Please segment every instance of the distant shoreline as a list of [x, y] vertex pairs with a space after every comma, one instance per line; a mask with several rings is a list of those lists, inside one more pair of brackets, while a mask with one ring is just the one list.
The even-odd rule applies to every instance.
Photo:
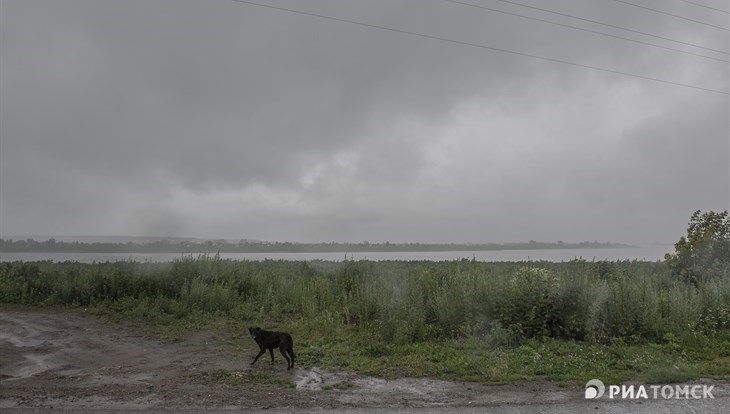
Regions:
[[236, 244], [225, 240], [213, 240], [202, 242], [160, 240], [147, 243], [107, 243], [96, 242], [92, 243], [59, 241], [52, 239], [37, 241], [32, 239], [18, 240], [0, 240], [0, 252], [13, 253], [26, 252], [55, 253], [191, 253], [210, 252], [233, 253], [309, 253], [396, 252], [481, 251], [574, 249], [605, 249], [638, 247], [627, 244], [595, 241], [591, 242], [586, 241], [578, 243], [552, 242], [496, 243], [372, 243], [367, 242], [357, 243], [309, 243], [242, 241]]

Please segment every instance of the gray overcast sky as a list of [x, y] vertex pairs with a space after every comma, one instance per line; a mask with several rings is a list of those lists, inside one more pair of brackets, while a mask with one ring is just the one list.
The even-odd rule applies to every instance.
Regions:
[[[266, 4], [726, 92], [716, 93], [491, 50], [224, 0], [0, 0], [0, 235], [142, 235], [302, 241], [443, 242], [577, 241], [674, 242], [683, 234], [692, 211], [730, 209], [730, 67], [728, 63], [439, 0], [259, 0]], [[730, 32], [610, 0], [518, 0], [534, 6], [726, 52], [730, 50]], [[493, 0], [464, 0], [475, 4], [727, 60], [730, 55]], [[679, 0], [632, 0], [638, 4], [718, 26], [730, 27], [730, 15]], [[730, 11], [728, 0], [694, 0], [708, 6]]]

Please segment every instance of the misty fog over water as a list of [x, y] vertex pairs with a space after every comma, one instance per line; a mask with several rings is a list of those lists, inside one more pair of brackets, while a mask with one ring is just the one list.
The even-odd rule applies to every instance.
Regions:
[[[654, 261], [663, 260], [665, 254], [674, 252], [673, 245], [650, 245], [638, 247], [599, 249], [548, 249], [526, 250], [472, 251], [416, 252], [352, 252], [302, 253], [220, 253], [221, 259], [242, 260], [289, 260], [293, 261], [324, 260], [328, 261], [357, 260], [417, 260], [444, 261], [464, 259], [475, 259], [479, 261], [506, 261], [510, 262], [529, 261], [545, 261], [556, 262], [569, 261], [574, 259], [619, 261], [626, 260]], [[43, 261], [50, 260], [55, 262], [74, 261], [87, 263], [112, 261], [169, 262], [184, 257], [190, 257], [190, 254], [176, 253], [59, 253], [26, 252], [22, 253], [0, 253], [0, 262], [15, 261]], [[199, 253], [215, 255], [216, 251]], [[193, 253], [192, 257], [198, 257]]]

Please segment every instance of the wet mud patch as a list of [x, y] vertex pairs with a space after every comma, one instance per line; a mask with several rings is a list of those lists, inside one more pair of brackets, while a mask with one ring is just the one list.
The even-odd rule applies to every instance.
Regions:
[[125, 409], [158, 408], [174, 409], [179, 408], [259, 409], [263, 408], [298, 409], [358, 407], [389, 407], [490, 406], [531, 402], [559, 403], [583, 400], [583, 389], [564, 388], [552, 383], [529, 383], [495, 386], [421, 378], [382, 379], [345, 371], [332, 372], [316, 367], [298, 366], [288, 372], [282, 358], [273, 365], [261, 361], [251, 368], [248, 364], [258, 349], [254, 342], [232, 340], [241, 333], [214, 331], [196, 332], [174, 341], [145, 336], [138, 328], [110, 321], [106, 318], [81, 313], [43, 309], [0, 308], [0, 408], [31, 407]]

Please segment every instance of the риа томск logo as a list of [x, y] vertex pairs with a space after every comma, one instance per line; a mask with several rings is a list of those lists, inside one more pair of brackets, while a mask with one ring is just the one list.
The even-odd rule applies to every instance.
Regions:
[[603, 396], [605, 392], [605, 387], [604, 383], [600, 380], [596, 379], [592, 379], [587, 382], [585, 389], [585, 399], [592, 399], [599, 398]]
[[710, 399], [714, 399], [713, 390], [715, 385], [704, 385], [700, 384], [692, 385], [619, 385], [610, 385], [607, 387], [601, 380], [595, 379], [591, 379], [586, 383], [585, 390], [585, 399], [597, 399], [603, 397], [605, 393], [609, 399]]

